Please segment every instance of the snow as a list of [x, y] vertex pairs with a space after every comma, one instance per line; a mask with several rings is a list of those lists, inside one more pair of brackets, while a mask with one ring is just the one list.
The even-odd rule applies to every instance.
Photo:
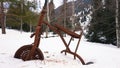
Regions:
[[[82, 65], [80, 61], [78, 59], [74, 60], [72, 55], [68, 54], [65, 57], [64, 53], [62, 54], [59, 52], [65, 48], [63, 44], [63, 43], [59, 37], [42, 38], [40, 44], [39, 48], [41, 49], [44, 55], [45, 59], [44, 61], [37, 60], [23, 61], [20, 59], [13, 58], [15, 53], [21, 46], [33, 43], [34, 39], [35, 38], [30, 38], [31, 33], [27, 32], [29, 33], [24, 32], [20, 33], [21, 32], [14, 30], [8, 29], [6, 30], [7, 34], [4, 34], [6, 35], [0, 33], [0, 68], [120, 68], [120, 49], [110, 44], [105, 44], [95, 43], [87, 42], [85, 38], [83, 37], [82, 37], [79, 48], [77, 52], [84, 60], [86, 63], [89, 62], [94, 62], [93, 64], [87, 65]], [[70, 46], [71, 49], [74, 50], [77, 40], [76, 42], [77, 39], [75, 39]], [[68, 36], [64, 38], [67, 40], [71, 37]], [[1, 32], [1, 28], [0, 30]]]

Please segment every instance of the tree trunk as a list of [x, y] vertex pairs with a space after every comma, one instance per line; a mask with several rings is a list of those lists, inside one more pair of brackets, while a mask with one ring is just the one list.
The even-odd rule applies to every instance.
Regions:
[[2, 34], [6, 34], [5, 27], [5, 21], [4, 23], [5, 16], [4, 11], [3, 2], [0, 2], [0, 22], [2, 30]]
[[23, 20], [21, 15], [21, 21], [20, 30], [21, 34], [23, 30]]
[[64, 0], [64, 27], [66, 27], [66, 17], [67, 19], [66, 15], [67, 17], [66, 12], [66, 8], [67, 0]]
[[[48, 0], [47, 7], [47, 19], [48, 23], [50, 23], [50, 19], [49, 12], [49, 0]], [[46, 38], [48, 38], [48, 34], [49, 28], [47, 25], [46, 30]]]
[[72, 30], [75, 30], [75, 19], [74, 15], [75, 11], [74, 0], [73, 0], [72, 5]]
[[118, 20], [119, 12], [118, 13], [119, 7], [119, 2], [120, 1], [116, 0], [116, 32], [117, 44], [118, 49], [120, 46], [120, 25]]
[[30, 32], [32, 32], [32, 28], [31, 19], [30, 21], [30, 26], [29, 24], [30, 30]]
[[[74, 4], [74, 0], [71, 1], [73, 1], [72, 4], [72, 31], [76, 30], [75, 29], [75, 19], [74, 15], [75, 11], [74, 13], [75, 8]], [[74, 38], [71, 39], [74, 40]]]
[[23, 29], [23, 21], [22, 17], [23, 11], [23, 6], [24, 0], [21, 0], [21, 18], [20, 16], [21, 20], [20, 32], [22, 33]]
[[[67, 9], [67, 0], [63, 0], [64, 4], [64, 19], [63, 26], [66, 27], [66, 23], [67, 15], [66, 11]], [[66, 34], [64, 34], [62, 35], [66, 37]]]

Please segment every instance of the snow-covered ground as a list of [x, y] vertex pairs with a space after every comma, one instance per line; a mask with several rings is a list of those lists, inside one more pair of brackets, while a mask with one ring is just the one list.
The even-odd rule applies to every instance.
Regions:
[[[35, 38], [30, 38], [30, 35], [33, 33], [27, 33], [23, 32], [22, 35], [19, 31], [13, 30], [8, 30], [7, 28], [7, 34], [3, 35], [0, 31], [0, 68], [120, 68], [120, 49], [115, 47], [115, 46], [97, 43], [95, 43], [87, 42], [85, 38], [84, 40], [84, 37], [82, 37], [79, 48], [77, 53], [83, 58], [86, 63], [89, 62], [94, 62], [94, 64], [86, 65], [82, 65], [80, 61], [78, 59], [74, 60], [72, 55], [68, 54], [65, 57], [65, 55], [60, 53], [61, 50], [65, 49], [63, 43], [59, 37], [43, 38], [41, 40], [39, 48], [41, 49], [44, 55], [45, 59], [44, 61], [36, 60], [27, 61], [23, 61], [20, 59], [18, 59], [14, 58], [14, 55], [17, 50], [18, 49], [22, 46], [24, 45], [33, 43], [34, 39]], [[77, 41], [76, 40], [78, 39], [74, 40], [70, 47], [73, 50], [75, 47]], [[67, 40], [71, 37], [68, 36], [64, 38]], [[0, 30], [1, 32], [1, 28]]]

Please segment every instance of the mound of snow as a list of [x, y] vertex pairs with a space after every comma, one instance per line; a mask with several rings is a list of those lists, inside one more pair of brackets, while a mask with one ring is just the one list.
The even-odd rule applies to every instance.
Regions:
[[[41, 49], [44, 55], [45, 59], [44, 61], [36, 60], [27, 61], [23, 61], [20, 59], [13, 58], [14, 55], [18, 48], [19, 48], [24, 45], [33, 43], [34, 39], [35, 38], [30, 38], [30, 35], [33, 33], [28, 33], [24, 32], [20, 33], [19, 31], [7, 29], [6, 32], [8, 33], [6, 34], [5, 35], [0, 33], [0, 64], [0, 68], [120, 68], [120, 49], [117, 48], [111, 45], [102, 44], [98, 43], [95, 43], [87, 42], [84, 37], [82, 37], [79, 48], [77, 52], [84, 60], [86, 63], [89, 62], [93, 62], [93, 64], [87, 65], [82, 65], [80, 61], [78, 59], [74, 60], [72, 55], [68, 54], [65, 57], [65, 55], [60, 53], [61, 50], [65, 49], [63, 43], [59, 37], [42, 38], [40, 44], [39, 48]], [[71, 50], [74, 50], [76, 45], [77, 39], [75, 39], [70, 46]], [[70, 37], [68, 36], [64, 38], [68, 41]], [[1, 32], [1, 28], [0, 30]]]

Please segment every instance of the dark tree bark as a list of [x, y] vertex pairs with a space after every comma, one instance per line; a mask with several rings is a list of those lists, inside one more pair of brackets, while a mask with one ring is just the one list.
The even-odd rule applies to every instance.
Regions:
[[4, 22], [5, 16], [4, 11], [3, 2], [0, 2], [0, 22], [2, 30], [2, 34], [6, 34], [5, 27], [5, 23]]
[[120, 28], [119, 15], [119, 0], [116, 0], [116, 18], [115, 16], [116, 22], [116, 32], [117, 44], [118, 49], [120, 46]]

